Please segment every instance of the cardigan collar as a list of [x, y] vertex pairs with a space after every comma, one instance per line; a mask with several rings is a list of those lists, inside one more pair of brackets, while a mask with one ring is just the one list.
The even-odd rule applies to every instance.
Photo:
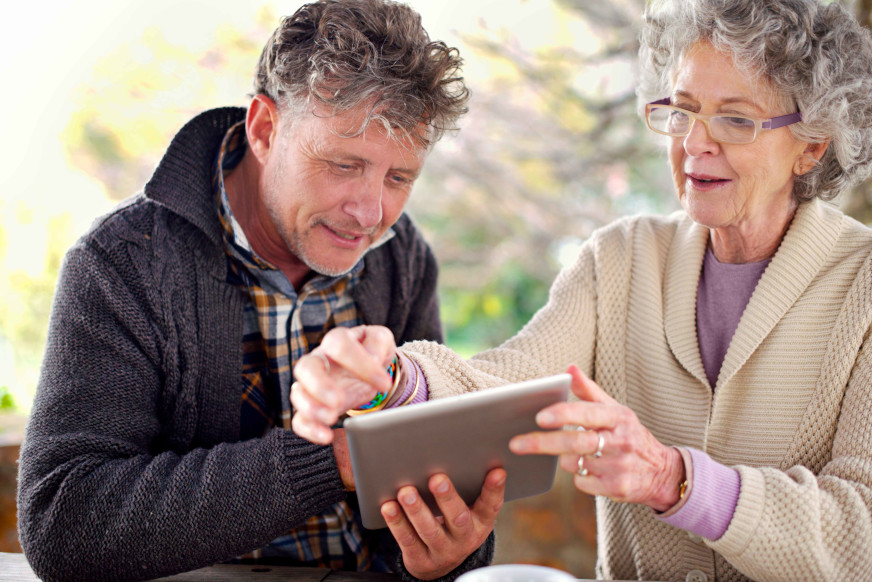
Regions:
[[[839, 237], [842, 214], [829, 204], [816, 200], [799, 205], [793, 220], [769, 265], [761, 277], [746, 307], [729, 347], [720, 371], [717, 386], [727, 383], [744, 364], [808, 286], [823, 266]], [[665, 292], [665, 332], [670, 348], [681, 365], [704, 385], [708, 385], [699, 350], [696, 322], [696, 298], [703, 258], [709, 239], [709, 229], [695, 223], [688, 217], [681, 222], [671, 244], [667, 265]]]
[[189, 221], [205, 233], [214, 244], [221, 244], [222, 228], [218, 218], [212, 190], [212, 168], [224, 136], [233, 125], [245, 118], [246, 110], [240, 107], [226, 107], [203, 112], [191, 120], [177, 133], [144, 190], [146, 196]]

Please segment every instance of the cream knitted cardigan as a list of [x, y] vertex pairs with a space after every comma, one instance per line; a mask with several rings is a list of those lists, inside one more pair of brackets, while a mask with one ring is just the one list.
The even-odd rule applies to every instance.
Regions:
[[704, 540], [657, 520], [649, 508], [597, 498], [599, 577], [653, 580], [684, 580], [689, 570], [702, 570], [710, 580], [872, 580], [872, 276], [872, 231], [823, 202], [802, 203], [783, 241], [751, 297], [727, 353], [714, 392], [708, 384], [698, 348], [695, 319], [696, 291], [709, 232], [680, 213], [667, 217], [625, 218], [595, 233], [583, 247], [576, 262], [556, 277], [548, 302], [517, 335], [500, 346], [465, 361], [442, 346], [428, 342], [407, 343], [402, 350], [421, 365], [434, 398], [560, 372], [575, 362], [619, 402], [628, 405], [663, 444], [698, 448], [741, 474], [741, 492], [732, 522], [720, 540]]

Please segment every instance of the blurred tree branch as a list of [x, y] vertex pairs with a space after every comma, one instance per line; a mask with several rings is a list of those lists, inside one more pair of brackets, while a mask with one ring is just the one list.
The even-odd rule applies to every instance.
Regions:
[[[461, 133], [444, 141], [429, 158], [422, 181], [409, 207], [428, 232], [443, 266], [442, 293], [479, 294], [482, 300], [460, 315], [445, 309], [450, 343], [456, 342], [452, 329], [479, 329], [474, 339], [488, 346], [503, 340], [517, 330], [547, 298], [547, 290], [562, 261], [574, 256], [578, 246], [594, 229], [624, 214], [671, 210], [677, 206], [663, 152], [636, 113], [634, 71], [637, 49], [637, 29], [645, 0], [590, 3], [584, 0], [561, 0], [556, 3], [573, 41], [533, 52], [520, 45], [513, 36], [488, 31], [464, 38], [465, 43], [494, 63], [494, 70], [505, 72], [488, 86], [474, 86], [473, 99]], [[485, 299], [496, 297], [507, 308], [490, 317], [485, 307]]]
[[[851, 192], [847, 193], [841, 202], [841, 206], [845, 212], [860, 221], [868, 225], [872, 225], [872, 179], [867, 179], [866, 181], [854, 188]], [[855, 13], [859, 22], [867, 28], [872, 28], [872, 0], [857, 0], [855, 7]]]

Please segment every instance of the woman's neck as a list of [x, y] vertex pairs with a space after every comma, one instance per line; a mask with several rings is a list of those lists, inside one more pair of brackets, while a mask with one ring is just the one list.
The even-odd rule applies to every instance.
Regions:
[[770, 258], [774, 255], [790, 225], [796, 212], [797, 204], [794, 202], [786, 207], [754, 221], [744, 221], [724, 227], [714, 228], [710, 230], [710, 242], [715, 256], [719, 262], [737, 264], [759, 262]]

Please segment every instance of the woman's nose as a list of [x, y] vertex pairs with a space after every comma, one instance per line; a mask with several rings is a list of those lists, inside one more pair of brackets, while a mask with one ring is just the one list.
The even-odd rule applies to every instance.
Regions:
[[709, 126], [704, 122], [698, 119], [693, 119], [688, 133], [684, 139], [684, 148], [688, 155], [697, 156], [706, 153], [716, 153], [720, 145], [711, 137]]

